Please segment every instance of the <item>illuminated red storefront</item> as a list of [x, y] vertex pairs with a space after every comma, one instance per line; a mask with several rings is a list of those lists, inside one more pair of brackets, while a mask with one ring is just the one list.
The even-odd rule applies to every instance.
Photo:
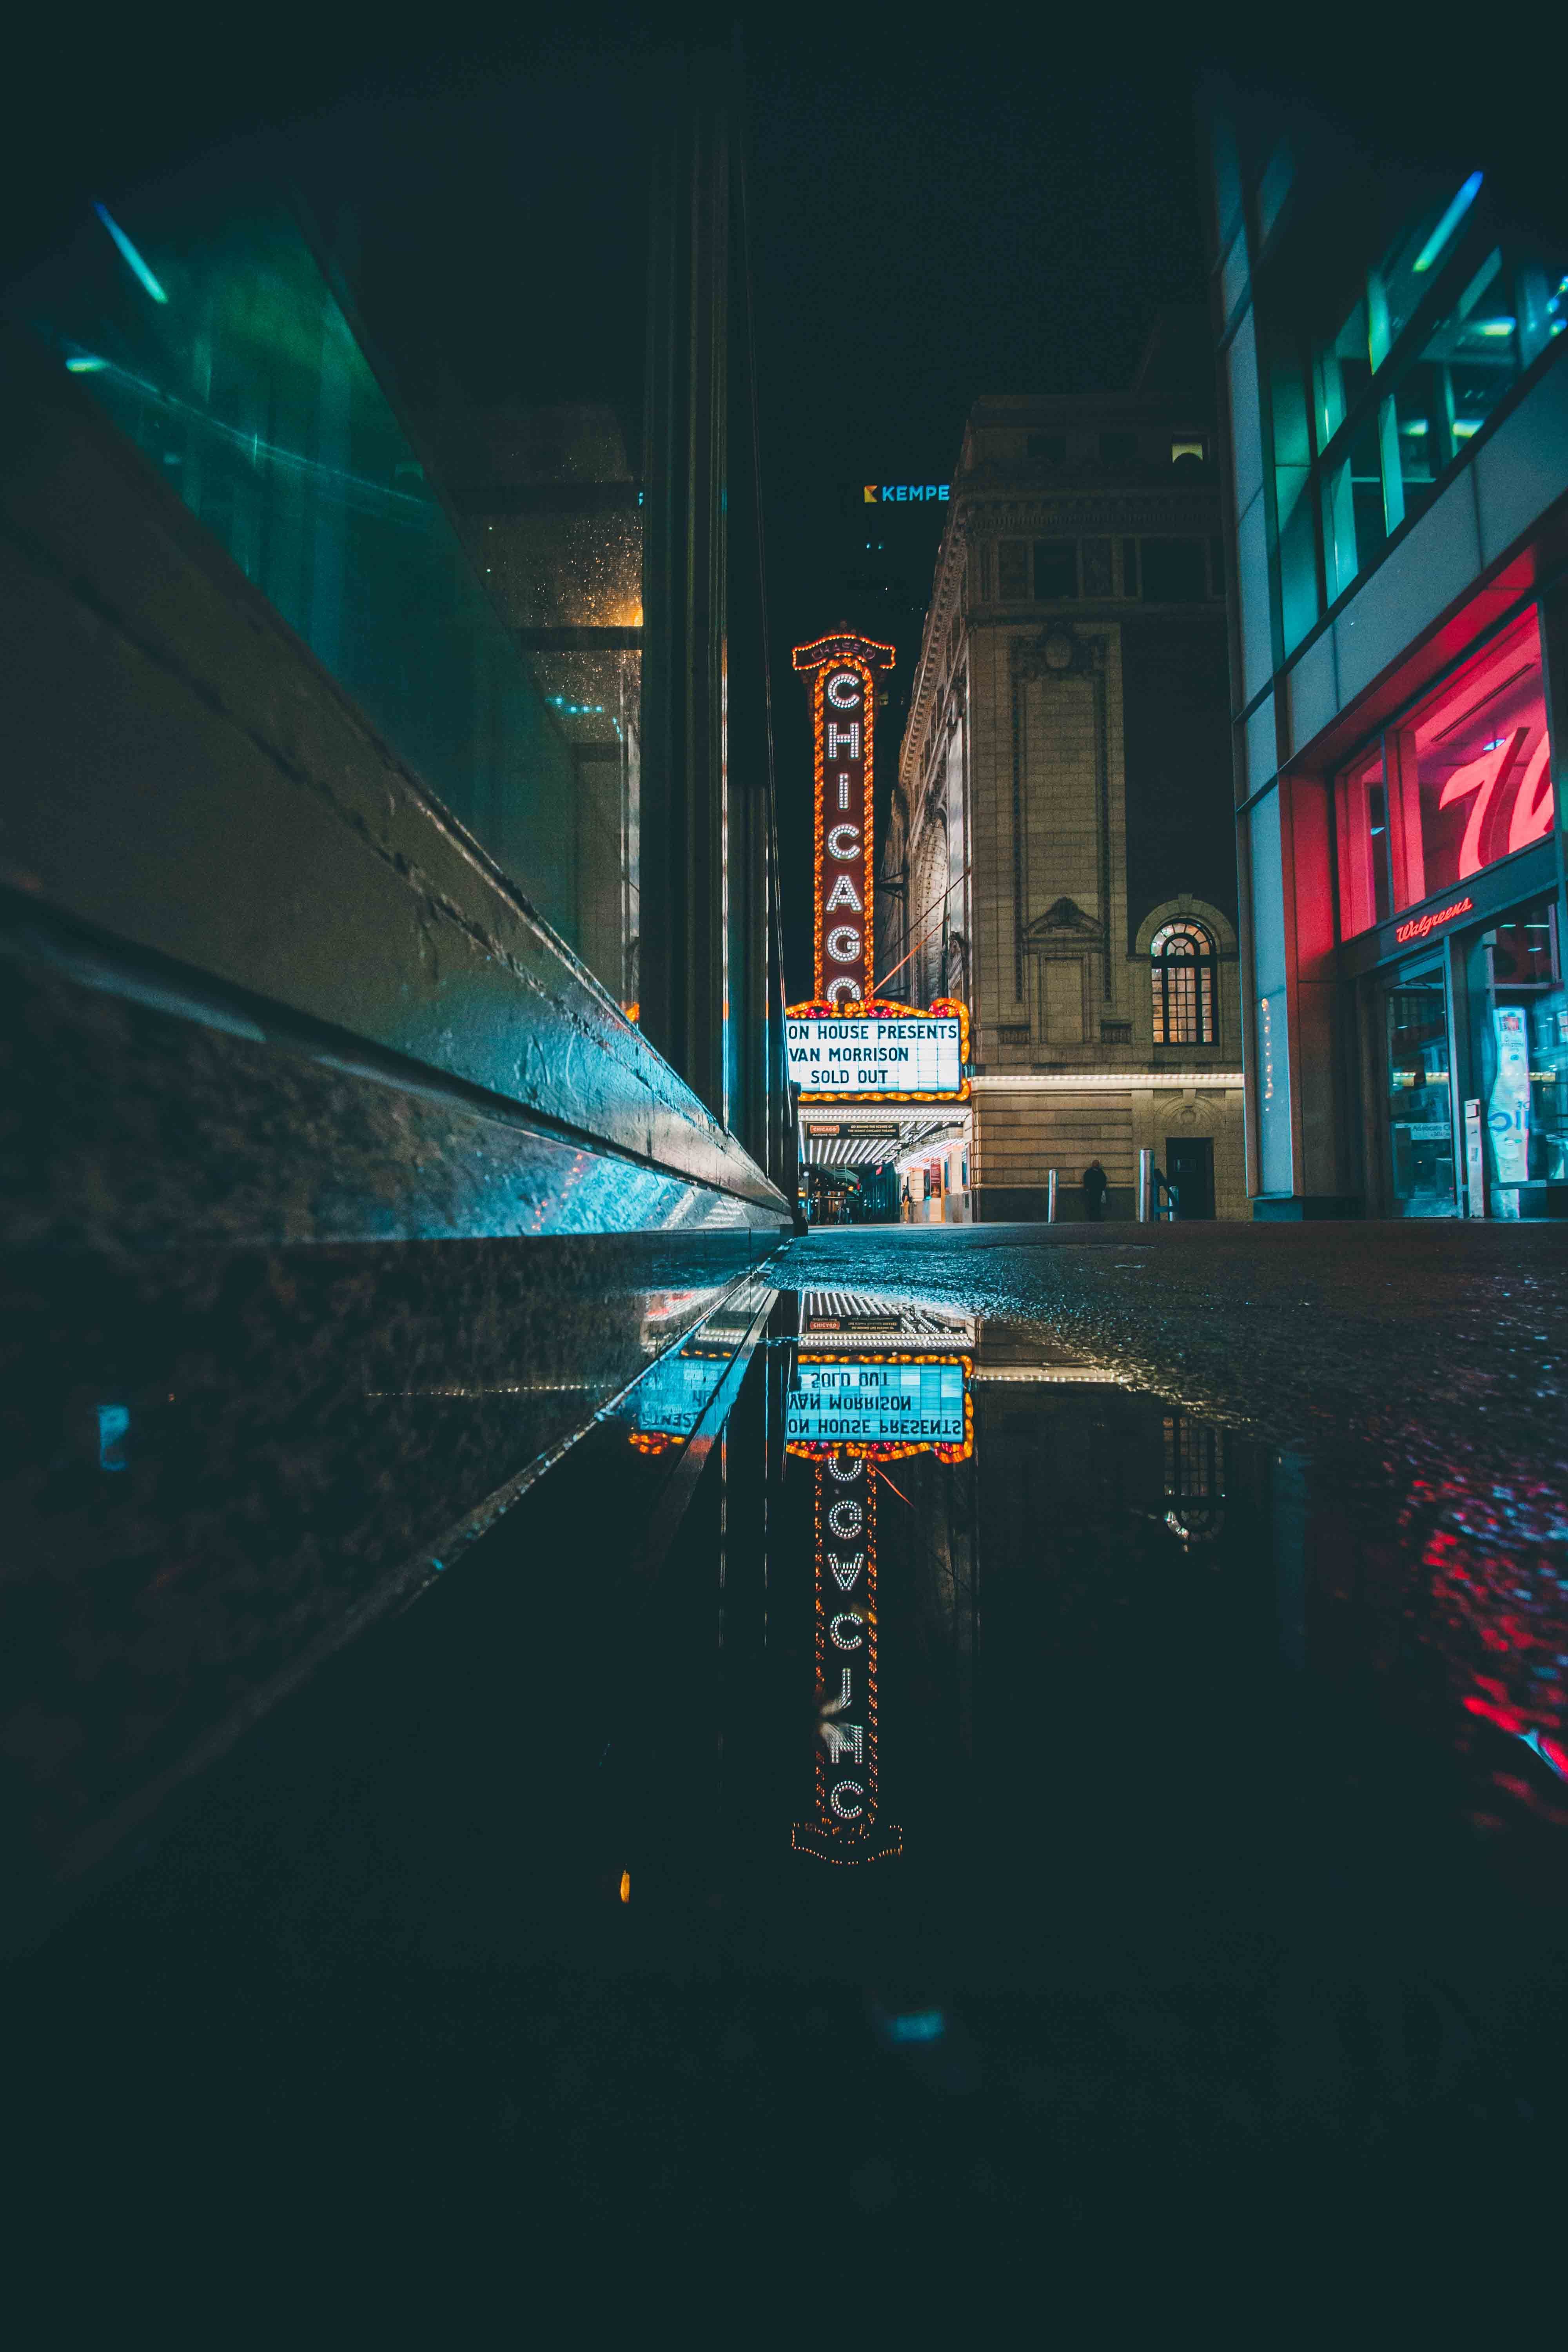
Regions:
[[1552, 755], [1539, 606], [1531, 602], [1516, 618], [1492, 629], [1335, 774], [1332, 789], [1341, 989], [1349, 1003], [1368, 1146], [1368, 1191], [1374, 1208], [1399, 1217], [1485, 1216], [1513, 1219], [1568, 1213], [1568, 1024]]
[[1232, 685], [1247, 1048], [1248, 1185], [1258, 1217], [1538, 1218], [1568, 1215], [1568, 997], [1561, 811], [1568, 691], [1568, 263], [1510, 219], [1483, 170], [1363, 167], [1300, 111], [1245, 101], [1211, 91], [1214, 315], [1231, 447]]

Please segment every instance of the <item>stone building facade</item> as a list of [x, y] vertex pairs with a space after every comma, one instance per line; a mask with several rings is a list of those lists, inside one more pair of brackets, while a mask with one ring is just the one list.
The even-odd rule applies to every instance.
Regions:
[[1087, 398], [984, 398], [969, 416], [938, 564], [879, 868], [879, 922], [884, 968], [907, 956], [898, 991], [915, 1002], [961, 994], [973, 1014], [971, 1214], [983, 1221], [1045, 1215], [1049, 1170], [1058, 1171], [1058, 1215], [1081, 1215], [1084, 1166], [1097, 1157], [1110, 1178], [1107, 1214], [1133, 1214], [1139, 1147], [1179, 1181], [1183, 1215], [1246, 1216], [1234, 831], [1229, 799], [1227, 642], [1212, 391], [1198, 336], [1181, 314], [1157, 330], [1131, 393]]

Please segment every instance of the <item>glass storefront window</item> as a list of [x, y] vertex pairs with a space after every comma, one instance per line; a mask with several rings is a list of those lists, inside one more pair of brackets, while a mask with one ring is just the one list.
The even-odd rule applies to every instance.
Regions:
[[1548, 1199], [1548, 1187], [1568, 1186], [1568, 992], [1563, 979], [1556, 908], [1551, 898], [1530, 903], [1479, 936], [1468, 950], [1468, 970], [1473, 1081], [1479, 1088], [1489, 1213], [1503, 1220], [1555, 1211], [1563, 1202]]
[[1399, 974], [1384, 989], [1393, 1214], [1405, 1218], [1455, 1216], [1457, 1210], [1447, 991], [1440, 963], [1417, 972]]
[[1361, 761], [1339, 780], [1336, 795], [1341, 937], [1351, 938], [1387, 919], [1391, 911], [1387, 804], [1382, 747], [1372, 759]]
[[1404, 868], [1398, 904], [1409, 903], [1462, 882], [1482, 868], [1550, 834], [1555, 818], [1538, 625], [1532, 611], [1454, 676], [1396, 733], [1399, 814], [1395, 871]]

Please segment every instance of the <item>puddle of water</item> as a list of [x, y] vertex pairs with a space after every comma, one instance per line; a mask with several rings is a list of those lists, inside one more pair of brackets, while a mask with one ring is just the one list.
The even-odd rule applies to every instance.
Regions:
[[[1555, 2097], [1562, 2060], [1541, 2021], [1561, 1996], [1555, 1952], [1568, 1804], [1568, 1559], [1553, 1496], [1378, 1443], [1267, 1444], [1142, 1388], [1047, 1324], [847, 1291], [773, 1293], [759, 1284], [713, 1303], [683, 1292], [689, 1336], [615, 1395], [555, 1471], [475, 1541], [460, 1574], [338, 1660], [216, 1774], [143, 1869], [60, 1933], [69, 1968], [143, 1985], [167, 1968], [168, 1948], [328, 1982], [355, 1981], [367, 2050], [386, 2032], [389, 1958], [413, 2015], [425, 2113], [451, 2089], [434, 2051], [468, 2034], [505, 2151], [528, 2141], [529, 2096], [583, 2141], [571, 2179], [619, 2177], [595, 2105], [623, 2095], [641, 2130], [679, 2077], [718, 2113], [738, 2082], [787, 2111], [791, 2149], [814, 2128], [790, 2086], [804, 2067], [859, 2085], [875, 2127], [837, 2188], [851, 2210], [910, 2210], [916, 2179], [993, 2203], [1042, 2194], [1060, 2155], [1035, 2143], [1030, 2118], [1069, 2132], [1091, 2174], [1137, 2143], [1222, 2162], [1314, 2132], [1378, 2138], [1453, 2114], [1461, 2131], [1520, 2131]], [[905, 2095], [982, 2103], [994, 2144], [959, 2159], [944, 2130], [894, 2120]], [[465, 2025], [433, 2024], [452, 1971], [512, 1993], [474, 1992]]]

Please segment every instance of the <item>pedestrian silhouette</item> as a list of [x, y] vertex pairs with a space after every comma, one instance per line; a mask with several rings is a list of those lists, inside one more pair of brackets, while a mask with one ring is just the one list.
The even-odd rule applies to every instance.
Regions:
[[1086, 1215], [1090, 1221], [1099, 1221], [1101, 1217], [1108, 1180], [1102, 1166], [1096, 1158], [1089, 1164], [1082, 1180]]

